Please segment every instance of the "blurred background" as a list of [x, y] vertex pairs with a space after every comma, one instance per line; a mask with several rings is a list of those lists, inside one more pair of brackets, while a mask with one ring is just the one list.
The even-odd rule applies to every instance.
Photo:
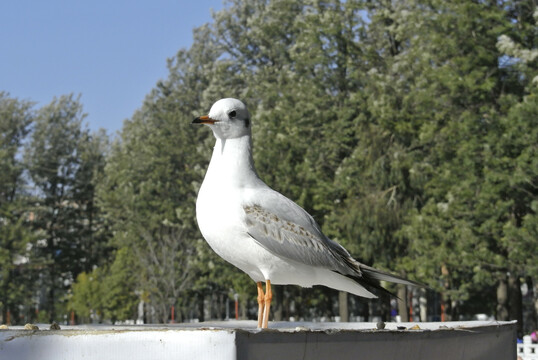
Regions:
[[400, 299], [384, 297], [370, 301], [322, 287], [304, 289], [294, 286], [275, 286], [274, 320], [355, 321], [440, 321], [478, 319], [518, 320], [520, 335], [537, 329], [538, 289], [538, 94], [537, 1], [346, 0], [309, 1], [271, 0], [202, 1], [186, 6], [169, 0], [140, 5], [127, 2], [75, 4], [61, 0], [44, 3], [29, 1], [0, 5], [2, 46], [0, 65], [0, 323], [19, 324], [30, 322], [87, 323], [158, 323], [256, 317], [255, 282], [214, 254], [202, 238], [195, 220], [194, 202], [209, 160], [214, 140], [210, 130], [189, 125], [194, 116], [207, 113], [212, 103], [223, 97], [238, 97], [248, 105], [253, 118], [255, 161], [262, 179], [312, 213], [327, 235], [344, 245], [358, 260], [429, 285], [430, 290], [388, 286]]

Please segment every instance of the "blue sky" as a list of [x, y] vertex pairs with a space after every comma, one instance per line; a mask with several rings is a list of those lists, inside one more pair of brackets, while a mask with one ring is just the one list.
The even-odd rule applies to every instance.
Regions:
[[50, 103], [55, 96], [72, 93], [81, 95], [81, 101], [87, 114], [86, 121], [91, 129], [106, 128], [110, 135], [121, 129], [123, 120], [131, 117], [158, 80], [167, 78], [166, 59], [172, 57], [181, 48], [188, 48], [192, 43], [192, 30], [196, 27], [212, 21], [211, 10], [217, 11], [223, 8], [223, 0], [201, 0], [193, 1], [171, 0], [147, 0], [141, 1], [113, 0], [94, 0], [90, 1], [70, 0], [6, 0], [0, 2], [0, 91], [6, 91], [13, 97], [37, 102], [37, 107]]

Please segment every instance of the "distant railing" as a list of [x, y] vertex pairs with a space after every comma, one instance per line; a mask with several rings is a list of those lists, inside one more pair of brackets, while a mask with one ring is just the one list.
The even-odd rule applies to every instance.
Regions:
[[518, 343], [517, 346], [517, 356], [523, 360], [538, 360], [538, 344], [533, 344], [529, 335], [523, 337], [523, 343]]

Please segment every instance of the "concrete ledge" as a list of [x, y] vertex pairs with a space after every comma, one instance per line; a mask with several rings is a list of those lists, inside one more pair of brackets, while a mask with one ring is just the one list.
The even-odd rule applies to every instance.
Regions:
[[[0, 359], [114, 359], [282, 359], [399, 359], [516, 359], [516, 322], [477, 322], [415, 323], [387, 323], [385, 329], [377, 330], [375, 323], [292, 323], [286, 322], [270, 323], [270, 330], [257, 330], [255, 321], [232, 321], [192, 324], [121, 326], [65, 326], [60, 330], [24, 330], [22, 326], [0, 331]], [[48, 329], [47, 325], [38, 325], [40, 329]]]

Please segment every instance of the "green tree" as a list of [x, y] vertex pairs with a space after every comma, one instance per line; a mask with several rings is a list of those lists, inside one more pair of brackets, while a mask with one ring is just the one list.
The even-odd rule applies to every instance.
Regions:
[[18, 314], [19, 305], [24, 305], [29, 313], [31, 288], [28, 282], [29, 270], [25, 265], [28, 255], [26, 247], [32, 235], [28, 228], [27, 224], [31, 217], [25, 199], [25, 184], [23, 174], [24, 167], [20, 159], [20, 152], [33, 120], [32, 103], [12, 98], [6, 93], [0, 91], [0, 261], [2, 265], [0, 271], [0, 303], [2, 320], [7, 321], [9, 311], [14, 321], [26, 314]]
[[[498, 41], [503, 36], [528, 27], [523, 23], [533, 18], [519, 12], [527, 7], [510, 2], [496, 4], [453, 2], [449, 3], [430, 3], [432, 16], [427, 17], [417, 43], [422, 48], [421, 57], [428, 60], [419, 73], [423, 79], [418, 83], [428, 92], [427, 102], [415, 101], [415, 111], [421, 109], [420, 104], [428, 105], [424, 114], [429, 114], [431, 120], [423, 123], [419, 128], [415, 149], [421, 152], [417, 168], [425, 177], [422, 205], [410, 213], [400, 235], [409, 240], [412, 252], [405, 267], [409, 269], [418, 265], [431, 279], [430, 285], [442, 292], [448, 317], [457, 318], [461, 313], [478, 305], [493, 311], [497, 306], [497, 318], [508, 319], [508, 311], [502, 312], [504, 300], [500, 298], [496, 307], [494, 285], [506, 289], [505, 276], [507, 270], [515, 277], [513, 289], [518, 292], [517, 280], [520, 276], [508, 261], [506, 248], [502, 245], [503, 234], [502, 229], [510, 215], [513, 201], [522, 198], [519, 191], [513, 191], [513, 169], [506, 165], [513, 159], [519, 157], [519, 151], [526, 153], [532, 149], [524, 133], [518, 133], [524, 143], [520, 146], [503, 141], [509, 128], [522, 130], [527, 126], [507, 127], [505, 117], [509, 108], [523, 100], [524, 90], [530, 79], [528, 75], [516, 74], [513, 67], [502, 65], [506, 58], [499, 50]], [[518, 208], [525, 214], [533, 214], [530, 210], [531, 196], [519, 202]], [[532, 117], [519, 122], [530, 124]]]
[[[115, 234], [112, 242], [118, 249], [130, 248], [139, 277], [137, 281], [138, 291], [149, 296], [147, 301], [156, 311], [156, 318], [152, 321], [166, 321], [170, 313], [170, 306], [176, 305], [182, 313], [177, 317], [188, 317], [191, 312], [186, 309], [192, 305], [182, 300], [188, 294], [197, 298], [197, 303], [204, 304], [204, 298], [217, 291], [228, 293], [223, 283], [216, 281], [221, 272], [212, 277], [207, 276], [211, 269], [206, 265], [211, 262], [222, 263], [201, 238], [196, 225], [194, 207], [197, 191], [210, 156], [209, 133], [199, 131], [190, 124], [194, 115], [206, 110], [200, 106], [200, 96], [212, 75], [206, 70], [212, 67], [219, 55], [212, 45], [207, 27], [201, 27], [195, 33], [195, 42], [189, 50], [182, 50], [168, 63], [170, 73], [167, 80], [159, 82], [154, 90], [149, 94], [140, 110], [124, 125], [118, 142], [114, 144], [105, 170], [106, 176], [100, 188], [100, 202], [106, 211], [110, 225]], [[195, 279], [204, 279], [219, 283], [219, 289], [212, 289], [208, 286], [197, 288], [194, 284]], [[202, 318], [204, 312], [196, 310]]]
[[[536, 225], [536, 173], [534, 136], [536, 64], [534, 2], [404, 1], [259, 1], [232, 1], [214, 16], [214, 21], [195, 30], [192, 48], [180, 51], [169, 62], [169, 76], [152, 90], [141, 107], [125, 125], [108, 160], [97, 203], [105, 209], [109, 226], [114, 231], [113, 246], [125, 252], [130, 261], [118, 261], [118, 266], [133, 266], [137, 271], [136, 287], [158, 312], [158, 321], [166, 321], [171, 303], [181, 306], [182, 317], [222, 314], [221, 299], [236, 293], [254, 298], [249, 279], [213, 254], [195, 227], [194, 203], [214, 141], [209, 131], [189, 126], [192, 116], [206, 112], [214, 101], [223, 97], [238, 97], [246, 101], [252, 113], [256, 168], [267, 183], [299, 203], [316, 218], [326, 232], [364, 262], [423, 281], [441, 293], [446, 318], [472, 314], [478, 308], [496, 311], [496, 288], [509, 270], [510, 289], [516, 289], [520, 277], [535, 277], [534, 258], [524, 258], [525, 249], [532, 248]], [[295, 286], [276, 290], [282, 305], [276, 313], [305, 318], [335, 314], [336, 293], [320, 289], [303, 291]], [[248, 317], [248, 301], [242, 301], [242, 314]], [[517, 293], [506, 306], [517, 303]]]
[[78, 275], [76, 281], [72, 284], [69, 299], [68, 308], [76, 314], [78, 323], [86, 323], [93, 320], [96, 321], [110, 320], [113, 324], [118, 320], [122, 321], [136, 318], [135, 313], [139, 298], [136, 292], [137, 286], [137, 282], [135, 274], [132, 270], [135, 266], [133, 257], [129, 254], [129, 250], [126, 248], [119, 250], [116, 254], [113, 264], [97, 267], [89, 273], [83, 272]]
[[132, 270], [137, 268], [134, 263], [135, 259], [130, 255], [128, 249], [123, 248], [117, 251], [114, 261], [107, 270], [106, 272], [102, 272], [103, 276], [101, 288], [103, 296], [102, 300], [103, 316], [106, 319], [110, 319], [113, 323], [117, 320], [123, 321], [136, 318], [136, 307], [141, 298], [137, 293], [137, 289], [138, 282], [135, 274]]
[[97, 208], [93, 206], [95, 194], [93, 182], [103, 165], [102, 143], [103, 135], [92, 138], [88, 130], [83, 128], [84, 115], [79, 100], [70, 95], [60, 97], [38, 111], [33, 127], [30, 141], [26, 145], [24, 158], [33, 188], [33, 213], [35, 213], [34, 228], [39, 234], [38, 240], [33, 243], [35, 257], [32, 261], [34, 265], [42, 269], [43, 282], [35, 284], [47, 292], [45, 308], [49, 314], [50, 321], [58, 320], [57, 309], [65, 310], [64, 296], [67, 289], [66, 285], [75, 280], [76, 276], [84, 270], [88, 271], [99, 257], [99, 239], [95, 234], [98, 227], [96, 217]]
[[88, 272], [92, 270], [94, 266], [103, 264], [107, 260], [110, 249], [108, 242], [111, 235], [106, 223], [97, 198], [97, 186], [103, 181], [106, 156], [110, 150], [109, 138], [103, 129], [95, 132], [84, 130], [78, 144], [77, 154], [79, 158], [79, 164], [73, 179], [72, 200], [77, 206], [76, 220], [74, 224], [78, 242], [76, 251], [79, 257], [79, 263], [74, 272], [84, 271]]
[[102, 286], [102, 276], [99, 269], [96, 269], [90, 273], [82, 272], [76, 277], [76, 281], [72, 285], [72, 294], [69, 299], [68, 308], [76, 313], [78, 322], [81, 323], [88, 323], [97, 318], [102, 316], [102, 309], [105, 304], [103, 297], [106, 294]]

